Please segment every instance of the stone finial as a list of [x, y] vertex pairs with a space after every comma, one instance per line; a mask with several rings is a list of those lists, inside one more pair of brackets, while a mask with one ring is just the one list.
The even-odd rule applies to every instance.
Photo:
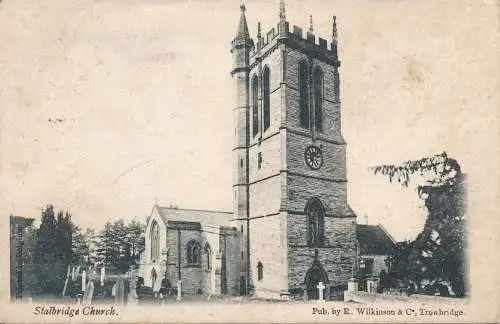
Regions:
[[332, 33], [332, 44], [338, 45], [337, 44], [338, 40], [337, 39], [337, 29], [336, 20], [336, 16], [333, 16]]
[[242, 41], [246, 41], [250, 39], [248, 29], [245, 13], [246, 8], [243, 2], [240, 6], [241, 13], [240, 16], [240, 20], [238, 26], [237, 32], [235, 38], [235, 40]]
[[282, 22], [286, 20], [285, 7], [285, 2], [284, 0], [280, 0], [279, 13], [280, 21], [282, 21]]
[[313, 32], [313, 17], [314, 16], [310, 15], [310, 19], [309, 23], [310, 22], [309, 30], [312, 34]]
[[257, 38], [259, 38], [260, 40], [261, 36], [261, 22], [258, 22], [257, 31], [258, 29]]

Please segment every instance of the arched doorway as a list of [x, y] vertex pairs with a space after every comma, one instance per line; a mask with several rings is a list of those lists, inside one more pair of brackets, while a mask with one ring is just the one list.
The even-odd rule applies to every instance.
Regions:
[[154, 291], [155, 287], [157, 280], [157, 273], [155, 269], [152, 269], [151, 274], [151, 282], [152, 282], [151, 286], [153, 289]]
[[311, 267], [307, 272], [305, 278], [305, 282], [306, 292], [308, 299], [319, 299], [319, 292], [317, 286], [321, 281], [325, 287], [323, 293], [324, 299], [327, 299], [327, 295], [328, 295], [327, 291], [328, 277], [326, 272], [323, 268], [318, 260], [316, 259]]

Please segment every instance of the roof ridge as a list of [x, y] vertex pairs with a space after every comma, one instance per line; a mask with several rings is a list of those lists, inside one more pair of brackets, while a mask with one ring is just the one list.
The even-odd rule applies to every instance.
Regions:
[[203, 209], [199, 209], [181, 208], [167, 207], [157, 206], [162, 209], [177, 210], [191, 211], [206, 212], [213, 212], [220, 213], [233, 214], [233, 212], [226, 211], [222, 211]]
[[395, 245], [397, 243], [393, 236], [389, 233], [381, 223], [377, 223], [379, 224], [377, 225], [391, 240]]

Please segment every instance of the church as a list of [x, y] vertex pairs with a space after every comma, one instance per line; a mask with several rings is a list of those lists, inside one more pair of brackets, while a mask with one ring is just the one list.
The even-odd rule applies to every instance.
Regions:
[[356, 216], [347, 201], [346, 144], [341, 131], [340, 87], [336, 16], [332, 21], [332, 30], [329, 40], [314, 35], [312, 26], [305, 32], [299, 27], [290, 25], [286, 18], [284, 0], [280, 0], [278, 24], [266, 32], [262, 31], [259, 22], [256, 40], [250, 37], [245, 14], [246, 7], [242, 5], [237, 31], [230, 48], [233, 64], [231, 71], [236, 100], [232, 108], [234, 118], [233, 177], [234, 207], [232, 212], [205, 211], [155, 206], [147, 220], [145, 250], [141, 258], [139, 275], [144, 278], [144, 284], [157, 291], [164, 277], [173, 285], [180, 280], [183, 294], [242, 295], [250, 294], [262, 298], [317, 298], [319, 282], [324, 283], [326, 296], [337, 294], [345, 289], [357, 266], [358, 246]]

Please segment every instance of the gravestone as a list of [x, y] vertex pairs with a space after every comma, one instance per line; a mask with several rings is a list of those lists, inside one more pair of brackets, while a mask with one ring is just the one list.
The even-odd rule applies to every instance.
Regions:
[[104, 286], [105, 272], [105, 268], [103, 265], [100, 271], [100, 282], [101, 286]]
[[62, 296], [65, 296], [68, 284], [69, 278], [71, 274], [71, 266], [68, 265], [68, 268], [65, 281], [63, 289]]
[[84, 291], [85, 291], [86, 287], [86, 271], [84, 270], [82, 271], [81, 288], [82, 286], [81, 290]]
[[322, 282], [318, 282], [320, 283], [315, 287], [318, 289], [318, 297], [319, 295], [318, 300], [320, 301], [324, 301], [323, 295], [323, 291], [326, 287], [324, 286]]
[[378, 284], [378, 279], [376, 278], [368, 278], [367, 281], [367, 292], [372, 293], [376, 293]]
[[132, 278], [129, 283], [128, 303], [129, 304], [137, 304], [138, 302], [138, 296], [136, 290], [136, 284], [134, 278]]
[[76, 303], [78, 305], [82, 304], [81, 303], [82, 294], [77, 294]]
[[354, 278], [350, 278], [348, 282], [348, 291], [358, 291], [358, 280]]
[[177, 283], [177, 299], [179, 302], [182, 298], [182, 291], [181, 293], [182, 286], [182, 282], [180, 279]]
[[122, 275], [118, 275], [115, 291], [115, 304], [119, 305], [123, 305], [124, 304], [125, 296], [125, 284], [124, 279]]
[[94, 289], [94, 285], [93, 280], [89, 280], [89, 281], [84, 292], [83, 301], [84, 305], [91, 305]]

